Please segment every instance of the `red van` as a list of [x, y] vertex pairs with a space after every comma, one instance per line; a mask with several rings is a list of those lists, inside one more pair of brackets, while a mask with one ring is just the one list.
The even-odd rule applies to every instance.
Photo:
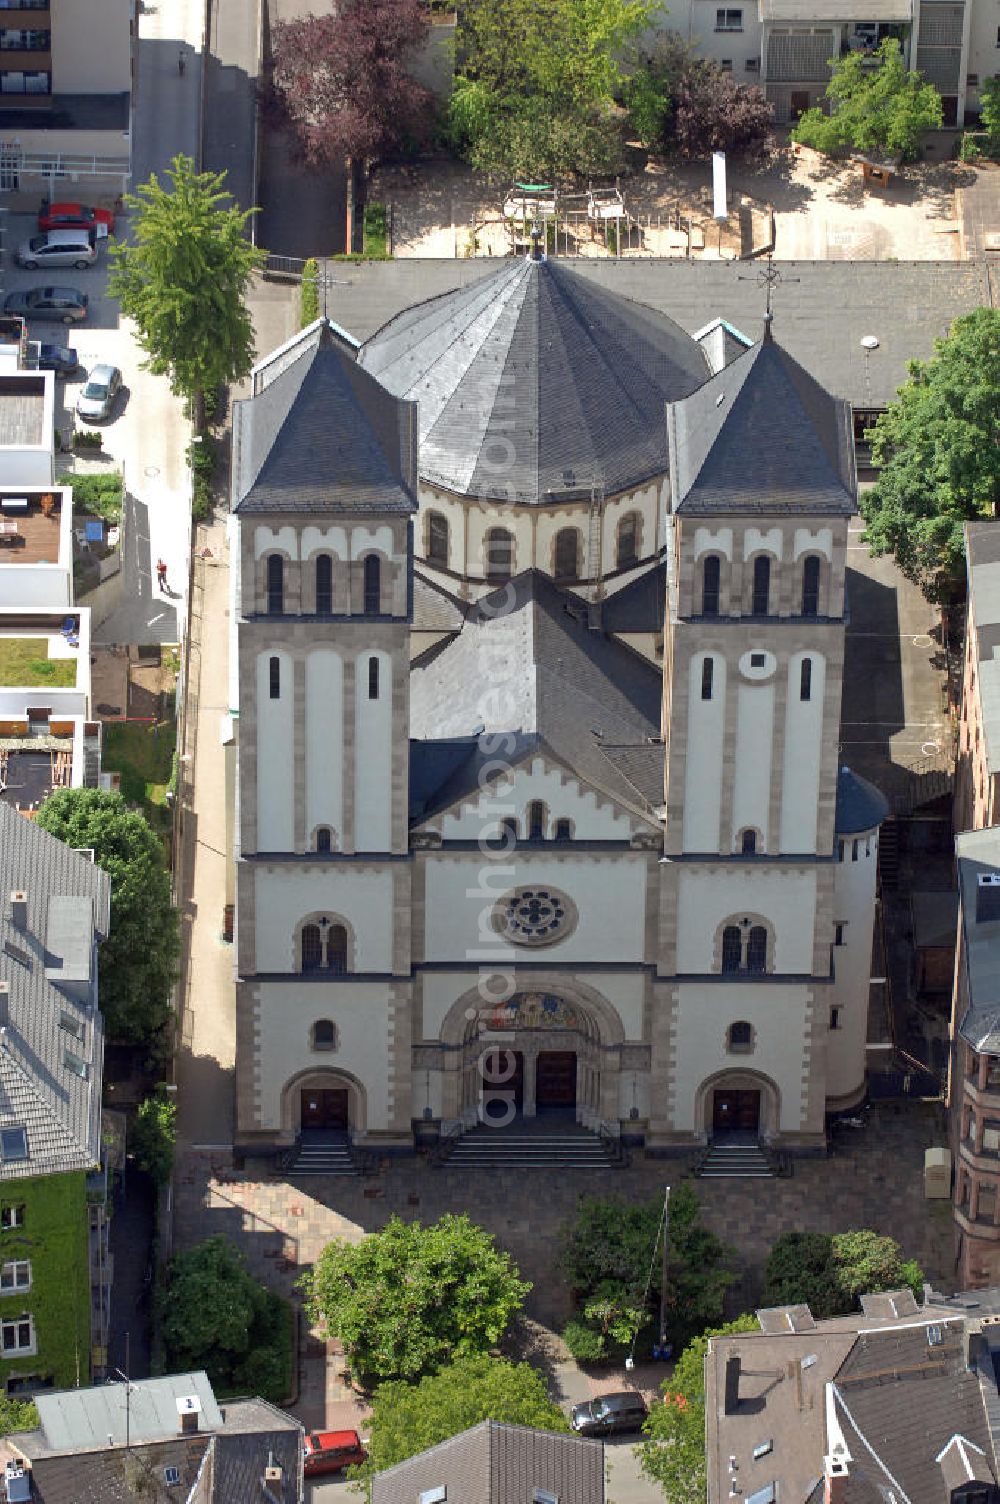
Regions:
[[310, 1477], [341, 1471], [349, 1466], [363, 1463], [368, 1458], [357, 1431], [351, 1430], [306, 1433], [304, 1440], [304, 1475]]

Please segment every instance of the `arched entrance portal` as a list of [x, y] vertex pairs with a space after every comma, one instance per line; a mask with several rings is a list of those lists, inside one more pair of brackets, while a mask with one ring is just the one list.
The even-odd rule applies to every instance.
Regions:
[[325, 1138], [348, 1137], [366, 1127], [366, 1104], [363, 1086], [346, 1072], [314, 1069], [292, 1077], [282, 1089], [281, 1118], [283, 1132], [292, 1138], [302, 1135]]
[[699, 1088], [696, 1106], [696, 1123], [703, 1133], [714, 1141], [769, 1140], [778, 1134], [780, 1122], [780, 1105], [777, 1087], [770, 1078], [750, 1070], [728, 1070], [708, 1079]]
[[462, 1047], [463, 1058], [460, 1115], [470, 1125], [478, 1121], [504, 1126], [516, 1120], [561, 1115], [591, 1126], [601, 1119], [602, 1051], [597, 1023], [586, 1009], [554, 993], [520, 992], [494, 1008], [474, 1012], [468, 1020]]

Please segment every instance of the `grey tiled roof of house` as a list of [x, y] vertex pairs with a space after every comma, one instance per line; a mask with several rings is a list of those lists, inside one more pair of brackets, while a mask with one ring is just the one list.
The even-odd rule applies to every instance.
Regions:
[[[558, 760], [590, 784], [650, 819], [650, 812], [631, 781], [602, 747], [643, 749], [659, 739], [661, 677], [655, 667], [625, 647], [588, 626], [586, 602], [537, 571], [527, 571], [471, 607], [461, 633], [414, 665], [411, 675], [411, 728], [418, 743], [471, 738], [481, 730], [518, 734], [512, 759], [546, 747]], [[449, 774], [435, 796], [427, 786], [427, 762], [421, 762], [421, 792], [427, 807], [438, 808], [476, 786], [479, 750], [462, 757], [458, 747], [441, 768]]]
[[[0, 981], [7, 983], [8, 1016], [0, 1043], [0, 1128], [26, 1128], [27, 1158], [0, 1158], [0, 1181], [94, 1167], [99, 1159], [104, 1020], [82, 998], [90, 998], [94, 939], [108, 936], [110, 925], [110, 879], [88, 856], [73, 850], [6, 805], [0, 804]], [[16, 891], [27, 893], [25, 928], [14, 924], [9, 894]]]
[[419, 631], [459, 631], [464, 620], [462, 608], [456, 600], [435, 584], [415, 573], [413, 581], [413, 629]]
[[965, 523], [969, 617], [975, 625], [978, 651], [977, 675], [987, 767], [992, 775], [1000, 771], [1000, 524], [996, 520]]
[[955, 841], [961, 905], [962, 942], [964, 946], [969, 1007], [958, 1020], [959, 1034], [977, 1051], [1000, 1053], [1000, 915], [993, 919], [989, 907], [981, 920], [977, 913], [981, 877], [1000, 876], [1000, 826], [959, 833]]
[[[140, 1504], [148, 1499], [186, 1501], [199, 1495], [192, 1493], [213, 1443], [212, 1436], [199, 1435], [150, 1444], [137, 1444], [128, 1448], [106, 1449], [81, 1455], [77, 1453], [42, 1457], [31, 1463], [32, 1504]], [[203, 1497], [209, 1501], [213, 1496], [207, 1492]]]
[[416, 1504], [422, 1491], [445, 1486], [448, 1500], [460, 1504], [530, 1504], [538, 1489], [570, 1504], [604, 1504], [604, 1450], [602, 1442], [516, 1425], [506, 1425], [487, 1420], [372, 1477], [371, 1504]]
[[667, 588], [667, 563], [662, 562], [642, 574], [625, 586], [606, 597], [601, 606], [601, 623], [604, 630], [613, 633], [644, 633], [661, 632], [664, 626]]
[[841, 767], [838, 774], [835, 814], [835, 831], [842, 835], [851, 835], [860, 832], [873, 830], [885, 820], [889, 812], [888, 802], [882, 794], [872, 783], [856, 774], [849, 767]]
[[255, 373], [253, 394], [233, 404], [232, 510], [241, 513], [325, 514], [348, 510], [369, 513], [416, 511], [416, 405], [395, 398], [360, 368], [351, 349], [329, 324], [322, 320], [305, 331], [282, 352], [282, 359], [262, 363]]
[[667, 408], [674, 512], [681, 514], [789, 513], [850, 515], [855, 511], [852, 421], [848, 404], [831, 397], [782, 347], [768, 337], [711, 378], [697, 393]]
[[630, 489], [667, 472], [663, 404], [693, 392], [710, 374], [706, 353], [676, 322], [583, 279], [565, 260], [506, 260], [486, 278], [401, 312], [363, 346], [359, 361], [392, 391], [419, 404], [421, 477], [452, 491], [482, 498], [543, 504], [567, 498], [589, 497], [595, 484], [608, 495]]
[[[931, 357], [935, 338], [945, 335], [955, 317], [991, 303], [989, 272], [984, 261], [820, 261], [775, 261], [782, 278], [773, 296], [775, 337], [828, 391], [862, 409], [885, 407], [907, 377], [908, 360]], [[667, 316], [692, 334], [720, 316], [754, 341], [762, 335], [766, 292], [744, 265], [717, 261], [627, 257], [573, 259], [574, 275], [604, 292], [615, 293]], [[357, 339], [366, 341], [395, 315], [421, 301], [476, 284], [511, 262], [484, 258], [450, 259], [404, 258], [390, 262], [355, 265], [341, 305], [343, 322]], [[873, 352], [860, 343], [868, 335], [879, 339]]]

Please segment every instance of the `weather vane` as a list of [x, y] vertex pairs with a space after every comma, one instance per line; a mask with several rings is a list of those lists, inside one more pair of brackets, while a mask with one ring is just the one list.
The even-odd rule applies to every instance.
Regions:
[[739, 275], [739, 281], [754, 281], [758, 287], [765, 289], [765, 338], [769, 338], [773, 319], [773, 294], [778, 285], [784, 282], [797, 282], [801, 279], [786, 277], [773, 262], [773, 252], [768, 252], [766, 262], [758, 263], [754, 277]]

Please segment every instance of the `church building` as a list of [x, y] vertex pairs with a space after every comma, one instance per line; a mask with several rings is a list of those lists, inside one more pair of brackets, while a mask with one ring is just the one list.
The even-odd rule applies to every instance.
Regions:
[[362, 346], [324, 318], [256, 367], [251, 395], [233, 407], [233, 647], [238, 676], [236, 813], [237, 1143], [249, 1151], [288, 1147], [319, 1132], [368, 1148], [405, 1151], [418, 1141], [555, 1117], [668, 1154], [729, 1136], [802, 1152], [822, 1148], [827, 1118], [862, 1099], [878, 830], [888, 808], [876, 789], [837, 763], [845, 628], [845, 556], [856, 491], [850, 412], [786, 353], [769, 329], [757, 344], [720, 320], [692, 336], [664, 315], [598, 286], [563, 261], [529, 257], [398, 314]]

